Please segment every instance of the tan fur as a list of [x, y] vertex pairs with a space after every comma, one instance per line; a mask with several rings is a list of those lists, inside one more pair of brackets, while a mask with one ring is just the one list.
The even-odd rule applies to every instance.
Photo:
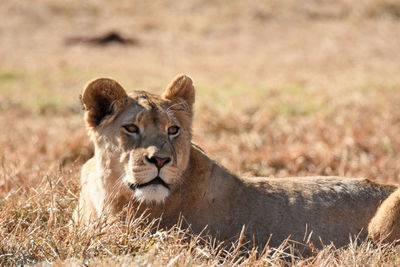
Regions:
[[[317, 245], [333, 242], [338, 246], [347, 245], [351, 236], [358, 235], [365, 238], [367, 225], [382, 201], [395, 190], [395, 186], [377, 184], [366, 179], [354, 179], [334, 177], [256, 178], [242, 178], [235, 176], [212, 160], [198, 147], [191, 143], [191, 127], [195, 94], [192, 80], [186, 76], [180, 76], [173, 81], [160, 97], [143, 91], [136, 91], [128, 96], [121, 91], [121, 86], [115, 81], [108, 79], [99, 79], [89, 84], [83, 94], [92, 96], [82, 99], [86, 112], [85, 117], [90, 135], [95, 145], [95, 155], [82, 169], [80, 201], [75, 214], [75, 220], [81, 218], [87, 222], [97, 218], [107, 209], [115, 215], [130, 202], [148, 212], [151, 219], [162, 216], [161, 227], [174, 226], [181, 214], [195, 233], [201, 232], [206, 226], [209, 233], [222, 240], [230, 240], [238, 236], [244, 224], [246, 237], [257, 245], [264, 246], [270, 238], [270, 246], [277, 246], [287, 237], [300, 242], [310, 241]], [[125, 125], [134, 123], [138, 129], [134, 134], [126, 132]], [[154, 156], [168, 163], [160, 168], [155, 167]], [[175, 124], [180, 127], [179, 134], [175, 136], [168, 133]], [[101, 88], [109, 92], [109, 88], [115, 88], [116, 94], [105, 93]], [[143, 185], [155, 181], [158, 175], [159, 184]]]
[[396, 240], [400, 239], [400, 189], [398, 189], [385, 200], [379, 208], [377, 212], [371, 221], [368, 228], [369, 236], [372, 240], [380, 242], [392, 242]]

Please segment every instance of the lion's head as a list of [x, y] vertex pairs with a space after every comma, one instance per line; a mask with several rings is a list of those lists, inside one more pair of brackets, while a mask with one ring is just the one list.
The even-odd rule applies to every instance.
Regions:
[[184, 75], [174, 79], [161, 96], [142, 91], [135, 91], [129, 94], [113, 79], [105, 78], [99, 78], [89, 83], [82, 93], [82, 101], [85, 111], [85, 119], [91, 138], [95, 145], [95, 152], [99, 168], [109, 169], [117, 174], [118, 178], [116, 182], [127, 189], [139, 201], [160, 203], [166, 199], [181, 181], [181, 177], [188, 165], [191, 143], [191, 126], [193, 114], [193, 106], [195, 98], [195, 90], [191, 79]]

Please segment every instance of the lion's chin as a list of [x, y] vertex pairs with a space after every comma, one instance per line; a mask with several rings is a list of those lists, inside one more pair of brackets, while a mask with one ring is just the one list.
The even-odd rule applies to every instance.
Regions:
[[159, 184], [152, 184], [144, 187], [138, 188], [136, 188], [134, 192], [134, 196], [138, 201], [143, 202], [149, 203], [154, 202], [158, 204], [163, 203], [170, 193], [170, 190], [164, 186]]

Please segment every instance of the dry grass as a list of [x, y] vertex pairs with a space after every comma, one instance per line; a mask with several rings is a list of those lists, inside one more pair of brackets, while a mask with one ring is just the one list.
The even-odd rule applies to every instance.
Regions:
[[[348, 1], [229, 1], [186, 1], [178, 5], [173, 1], [104, 1], [56, 1], [44, 0], [33, 4], [27, 0], [3, 2], [0, 11], [0, 202], [0, 264], [6, 265], [31, 263], [65, 265], [221, 265], [282, 265], [317, 266], [358, 265], [390, 266], [399, 265], [399, 247], [393, 245], [351, 244], [346, 248], [337, 249], [329, 245], [305, 258], [292, 255], [289, 243], [277, 249], [268, 248], [265, 252], [247, 251], [243, 248], [224, 250], [207, 237], [196, 237], [179, 228], [155, 231], [158, 223], [139, 218], [108, 225], [101, 221], [87, 228], [70, 230], [68, 224], [77, 201], [80, 167], [93, 151], [85, 133], [78, 96], [85, 83], [96, 76], [115, 76], [127, 89], [148, 88], [156, 92], [178, 73], [189, 73], [196, 82], [197, 96], [194, 139], [216, 160], [240, 175], [284, 176], [303, 175], [336, 175], [365, 177], [382, 182], [398, 183], [400, 179], [400, 47], [400, 6], [397, 1], [388, 0]], [[138, 46], [120, 46], [94, 47], [83, 45], [66, 46], [64, 41], [71, 36], [94, 35], [115, 29], [127, 36], [138, 40]]]

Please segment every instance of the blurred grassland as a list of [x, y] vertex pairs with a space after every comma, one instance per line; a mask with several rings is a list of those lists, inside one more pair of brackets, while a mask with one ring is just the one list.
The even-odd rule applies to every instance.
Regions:
[[[90, 263], [94, 265], [211, 265], [240, 263], [244, 265], [318, 265], [322, 266], [365, 265], [399, 265], [398, 246], [375, 246], [366, 242], [338, 250], [331, 245], [307, 258], [296, 257], [285, 244], [277, 250], [270, 248], [262, 255], [244, 250], [220, 251], [210, 242], [190, 237], [179, 229], [154, 233], [143, 221], [105, 225], [101, 223], [87, 231], [70, 233], [66, 228], [79, 193], [79, 173], [81, 165], [91, 156], [93, 149], [86, 135], [79, 95], [88, 81], [99, 76], [115, 77], [128, 91], [144, 88], [159, 94], [176, 74], [187, 73], [193, 78], [197, 89], [194, 128], [194, 141], [202, 146], [210, 156], [239, 175], [265, 176], [338, 175], [350, 177], [364, 177], [381, 182], [400, 183], [400, 2], [395, 0], [232, 1], [213, 0], [163, 1], [62, 1], [58, 0], [18, 1], [5, 0], [1, 3], [0, 16], [0, 238], [0, 264], [43, 263], [52, 262], [57, 265]], [[125, 37], [135, 39], [137, 44], [129, 46], [115, 44], [96, 46], [81, 44], [67, 45], [66, 40], [72, 37], [94, 37], [115, 30]]]

